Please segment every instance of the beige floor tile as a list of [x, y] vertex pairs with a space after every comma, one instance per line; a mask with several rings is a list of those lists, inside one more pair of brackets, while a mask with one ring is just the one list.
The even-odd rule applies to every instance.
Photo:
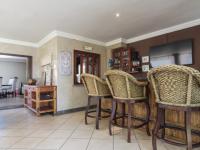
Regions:
[[108, 129], [104, 129], [104, 130], [101, 129], [97, 130], [95, 129], [92, 136], [92, 139], [96, 139], [109, 140], [113, 140], [113, 136], [110, 136], [109, 133]]
[[101, 119], [99, 123], [100, 123], [99, 127], [100, 125], [100, 129], [108, 129], [109, 124], [109, 120], [107, 119], [102, 119], [102, 121]]
[[11, 148], [28, 149], [33, 148], [39, 144], [42, 140], [45, 140], [42, 138], [25, 138], [15, 143]]
[[47, 149], [58, 149], [64, 144], [66, 140], [64, 139], [59, 139], [51, 138], [47, 138], [34, 148], [35, 149], [44, 149], [42, 150]]
[[[142, 150], [153, 150], [152, 147], [152, 140], [138, 140], [139, 145], [141, 149]], [[160, 140], [157, 140], [157, 149], [160, 150], [167, 150], [167, 149], [164, 145]]]
[[[80, 112], [62, 115], [56, 116], [49, 115], [45, 115], [40, 117], [35, 116], [32, 112], [24, 108], [19, 109], [1, 111], [0, 116], [0, 150], [9, 148], [13, 150], [18, 149], [33, 149], [31, 150], [37, 149], [41, 150], [48, 149], [76, 150], [114, 150], [133, 150], [152, 150], [151, 137], [147, 136], [145, 131], [137, 130], [132, 130], [132, 143], [127, 143], [127, 129], [123, 129], [115, 127], [112, 128], [114, 134], [111, 136], [109, 135], [108, 126], [108, 120], [104, 119], [100, 120], [100, 129], [98, 130], [95, 129], [95, 119], [91, 118], [88, 118], [89, 125], [84, 125], [84, 112]], [[158, 150], [182, 150], [185, 148], [182, 148], [167, 144], [158, 140]], [[199, 150], [198, 148], [193, 150]]]
[[[170, 144], [166, 143], [163, 141], [164, 146], [168, 149], [166, 150], [186, 150], [186, 146], [177, 146]], [[192, 150], [196, 150], [198, 149], [194, 149]]]
[[50, 133], [49, 138], [66, 138], [70, 137], [73, 132], [73, 130], [56, 130], [51, 134]]
[[42, 123], [40, 124], [35, 125], [39, 128], [37, 129], [46, 129], [51, 130], [52, 128], [52, 130], [56, 129], [62, 125], [59, 123], [55, 124], [57, 123], [52, 124], [54, 123]]
[[114, 141], [114, 150], [140, 150], [138, 143], [130, 143], [124, 142]]
[[[7, 149], [3, 149], [6, 150], [31, 150], [29, 149], [20, 149], [11, 148]], [[0, 150], [1, 150], [1, 149], [0, 148]]]
[[74, 130], [76, 131], [72, 134], [71, 138], [79, 138], [79, 139], [83, 138], [87, 138], [87, 139], [91, 138], [93, 131], [93, 129], [89, 129], [91, 130]]
[[0, 137], [0, 148], [8, 148], [15, 144], [15, 143], [21, 139], [21, 137]]
[[77, 128], [80, 124], [79, 122], [66, 122], [66, 123], [62, 125], [57, 129], [59, 129], [66, 130], [64, 129], [69, 130], [73, 130]]
[[86, 150], [89, 140], [90, 139], [70, 139], [62, 146], [61, 150]]
[[82, 122], [77, 128], [77, 130], [93, 130], [95, 128], [95, 124], [90, 124], [84, 125], [86, 124]]
[[23, 137], [29, 135], [34, 132], [33, 128], [32, 130], [30, 129], [1, 129], [0, 132], [0, 136], [4, 136], [15, 137]]
[[96, 139], [92, 139], [89, 144], [88, 147], [88, 149], [86, 150], [113, 150], [113, 141], [111, 140], [104, 140]]
[[20, 106], [24, 104], [24, 100], [23, 96], [18, 96], [16, 97], [11, 97], [5, 98], [1, 98], [0, 103], [0, 108], [12, 106]]
[[[116, 131], [116, 128], [113, 132], [114, 140], [116, 141], [127, 142], [127, 136], [128, 134], [127, 129], [122, 129], [118, 128]], [[131, 133], [131, 142], [137, 142], [136, 139], [134, 130], [132, 130]]]
[[5, 126], [7, 127], [4, 128], [9, 129], [24, 129], [25, 127], [25, 123], [24, 122], [22, 123], [9, 124]]
[[47, 137], [52, 133], [53, 133], [54, 130], [49, 130], [42, 129], [38, 130], [29, 135], [28, 137], [36, 137], [41, 138], [39, 137], [43, 138], [41, 137]]
[[136, 139], [141, 140], [151, 140], [152, 138], [152, 136], [148, 136], [145, 130], [143, 131], [144, 130], [140, 130], [136, 129], [138, 130], [134, 130], [134, 134], [135, 132]]

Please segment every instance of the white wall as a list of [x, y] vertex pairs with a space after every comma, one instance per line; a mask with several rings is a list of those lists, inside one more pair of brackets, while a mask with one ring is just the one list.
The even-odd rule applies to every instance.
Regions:
[[[61, 37], [57, 37], [52, 39], [39, 48], [37, 53], [39, 60], [39, 66], [49, 63], [51, 60], [51, 56], [53, 56], [53, 61], [55, 65], [54, 74], [54, 82], [57, 86], [57, 110], [59, 111], [64, 110], [81, 107], [85, 106], [87, 102], [87, 95], [83, 85], [74, 85], [73, 82], [73, 53], [74, 49], [79, 50], [83, 50], [85, 46], [89, 46], [93, 47], [93, 50], [89, 52], [92, 52], [100, 54], [101, 60], [101, 75], [102, 77], [106, 69], [106, 48], [102, 46], [99, 46], [94, 44], [83, 42], [76, 40]], [[72, 56], [72, 74], [69, 76], [64, 76], [59, 74], [58, 67], [59, 63], [58, 61], [59, 53], [62, 51], [66, 51], [66, 50], [71, 52]]]
[[15, 76], [18, 77], [17, 87], [20, 87], [20, 83], [22, 82], [26, 82], [26, 63], [24, 62], [16, 62], [4, 61], [0, 61], [0, 77], [3, 77], [3, 84], [7, 84], [9, 79], [15, 77]]
[[[57, 38], [58, 44], [57, 43], [58, 49], [58, 54], [57, 54], [59, 57], [59, 52], [64, 51], [70, 51], [72, 55], [72, 74], [69, 76], [64, 76], [59, 74], [59, 70], [57, 73], [57, 87], [58, 85], [57, 92], [58, 99], [57, 101], [57, 105], [58, 111], [81, 107], [85, 106], [87, 102], [87, 95], [83, 85], [74, 85], [73, 80], [73, 52], [75, 49], [78, 50], [84, 50], [84, 46], [90, 46], [94, 49], [93, 50], [89, 52], [101, 54], [100, 55], [100, 59], [101, 65], [100, 63], [101, 68], [100, 73], [101, 71], [101, 77], [103, 77], [104, 72], [105, 74], [106, 66], [106, 48], [102, 46], [100, 46], [93, 44], [70, 39], [66, 38], [59, 37]], [[59, 66], [59, 61], [58, 64]]]
[[23, 55], [32, 56], [32, 72], [33, 78], [38, 78], [39, 76], [38, 62], [36, 52], [37, 52], [37, 48], [30, 47], [26, 46], [11, 44], [5, 43], [1, 43], [0, 41], [0, 53], [10, 54], [14, 54]]

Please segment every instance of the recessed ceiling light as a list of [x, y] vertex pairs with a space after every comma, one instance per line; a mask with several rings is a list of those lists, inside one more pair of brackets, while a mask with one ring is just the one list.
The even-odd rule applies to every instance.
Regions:
[[119, 15], [121, 14], [117, 13], [115, 15], [117, 18], [121, 16]]

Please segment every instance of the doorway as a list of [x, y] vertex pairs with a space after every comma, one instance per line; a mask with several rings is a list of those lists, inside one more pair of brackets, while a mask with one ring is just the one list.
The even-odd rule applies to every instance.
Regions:
[[9, 109], [14, 108], [23, 107], [24, 101], [24, 96], [23, 98], [24, 90], [23, 88], [25, 84], [26, 84], [28, 79], [32, 78], [32, 56], [20, 55], [10, 54], [0, 53], [0, 109]]

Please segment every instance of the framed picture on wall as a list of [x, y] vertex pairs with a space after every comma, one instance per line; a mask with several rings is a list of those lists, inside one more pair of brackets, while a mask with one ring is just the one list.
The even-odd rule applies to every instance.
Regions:
[[63, 51], [59, 53], [59, 71], [60, 75], [66, 75], [68, 76], [72, 74], [72, 55], [70, 51]]
[[142, 63], [149, 63], [149, 56], [142, 56]]
[[149, 65], [142, 65], [142, 72], [148, 72], [149, 70]]

